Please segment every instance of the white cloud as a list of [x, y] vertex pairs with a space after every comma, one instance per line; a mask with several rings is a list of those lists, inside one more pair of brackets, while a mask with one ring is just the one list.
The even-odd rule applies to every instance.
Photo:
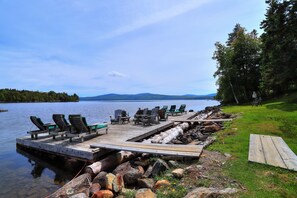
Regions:
[[124, 78], [122, 77], [127, 77], [127, 75], [116, 71], [112, 71], [108, 73], [109, 76], [114, 77], [119, 77]]
[[148, 16], [144, 16], [144, 17], [137, 20], [128, 25], [121, 27], [110, 33], [101, 39], [109, 39], [127, 33], [134, 31], [143, 27], [147, 26], [178, 16], [188, 12], [201, 6], [206, 3], [210, 2], [212, 0], [193, 0], [195, 1], [191, 1], [181, 4], [177, 5], [165, 10], [155, 13], [152, 14]]

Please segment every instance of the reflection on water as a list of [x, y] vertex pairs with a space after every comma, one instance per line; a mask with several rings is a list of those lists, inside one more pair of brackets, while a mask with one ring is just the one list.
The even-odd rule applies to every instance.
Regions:
[[[75, 175], [85, 164], [84, 162], [71, 159], [68, 159], [57, 156], [50, 155], [42, 152], [38, 152], [33, 150], [28, 150], [17, 145], [17, 153], [18, 153], [27, 158], [27, 162], [31, 167], [31, 177], [35, 179], [42, 178], [48, 174], [48, 171], [51, 171], [54, 175], [52, 178], [53, 184], [57, 185], [55, 190], [66, 183], [72, 179]], [[30, 191], [30, 197], [41, 197], [40, 193], [36, 194], [32, 194]], [[49, 195], [49, 191], [47, 194], [43, 194], [42, 196], [46, 196]]]
[[16, 138], [27, 135], [27, 131], [36, 129], [29, 119], [30, 115], [35, 115], [41, 118], [45, 122], [52, 122], [52, 114], [64, 114], [67, 116], [70, 114], [81, 114], [85, 116], [90, 123], [95, 122], [99, 122], [110, 121], [109, 116], [114, 114], [114, 110], [119, 109], [125, 109], [132, 116], [139, 107], [144, 108], [152, 108], [156, 106], [170, 105], [174, 104], [178, 106], [181, 104], [187, 104], [187, 110], [192, 109], [196, 111], [201, 110], [208, 106], [218, 105], [218, 101], [206, 100], [181, 100], [177, 101], [171, 100], [169, 101], [99, 101], [71, 103], [13, 103], [1, 104], [1, 109], [8, 109], [8, 112], [0, 114], [0, 179], [0, 198], [13, 197], [44, 197], [54, 192], [64, 184], [73, 178], [85, 163], [76, 163], [76, 161], [71, 159], [63, 160], [61, 158], [39, 152], [30, 152], [18, 147], [16, 150]]

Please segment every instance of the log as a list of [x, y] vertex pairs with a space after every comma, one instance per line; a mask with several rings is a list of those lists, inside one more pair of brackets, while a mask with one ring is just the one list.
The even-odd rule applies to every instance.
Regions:
[[142, 141], [145, 143], [160, 143], [165, 144], [169, 142], [173, 139], [177, 137], [178, 135], [183, 134], [183, 132], [189, 128], [189, 123], [182, 123], [170, 129], [160, 133], [161, 134], [156, 135], [149, 139]]
[[117, 166], [138, 156], [139, 154], [126, 151], [120, 151], [115, 154], [111, 155], [105, 158], [86, 167], [85, 170], [86, 173], [90, 173], [93, 176], [97, 174], [102, 171], [105, 171], [113, 169]]
[[55, 192], [47, 197], [47, 198], [66, 197], [83, 192], [84, 193], [87, 195], [89, 195], [89, 189], [91, 185], [91, 175], [88, 173], [84, 173], [86, 174], [81, 175], [78, 177], [73, 179]]

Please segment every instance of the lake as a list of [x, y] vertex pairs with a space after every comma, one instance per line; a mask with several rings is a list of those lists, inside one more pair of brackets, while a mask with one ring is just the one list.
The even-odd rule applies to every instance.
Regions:
[[81, 167], [71, 167], [71, 161], [64, 163], [55, 158], [50, 158], [43, 153], [31, 153], [25, 152], [16, 148], [16, 138], [25, 136], [27, 131], [36, 129], [29, 119], [30, 115], [35, 115], [41, 118], [45, 122], [52, 122], [52, 113], [65, 114], [66, 118], [70, 114], [81, 114], [86, 117], [88, 123], [101, 122], [110, 122], [109, 116], [113, 116], [115, 109], [126, 109], [132, 117], [139, 107], [144, 108], [151, 108], [158, 106], [176, 104], [178, 109], [180, 104], [187, 104], [186, 110], [192, 109], [195, 111], [201, 110], [208, 106], [218, 105], [219, 103], [213, 100], [172, 100], [168, 101], [87, 101], [72, 103], [10, 103], [0, 104], [0, 109], [7, 109], [8, 112], [0, 113], [0, 179], [0, 197], [44, 197], [52, 193], [64, 184], [69, 181], [77, 174]]

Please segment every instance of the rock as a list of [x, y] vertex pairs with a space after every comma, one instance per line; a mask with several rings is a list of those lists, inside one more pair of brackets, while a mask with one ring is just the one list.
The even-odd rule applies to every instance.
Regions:
[[114, 179], [112, 183], [112, 187], [114, 192], [120, 192], [124, 187], [124, 183], [123, 176], [119, 174], [117, 174]]
[[115, 175], [119, 174], [122, 175], [122, 176], [130, 170], [132, 169], [131, 163], [129, 162], [130, 161], [123, 163], [118, 166], [114, 169], [112, 173]]
[[215, 197], [224, 196], [236, 193], [238, 192], [238, 190], [234, 188], [228, 188], [220, 190], [215, 188], [210, 188], [201, 187], [197, 188], [188, 193], [184, 198], [200, 198], [211, 197]]
[[175, 139], [174, 138], [171, 142], [171, 143], [176, 144], [183, 144], [183, 142], [179, 140]]
[[88, 196], [84, 193], [79, 193], [74, 195], [73, 195], [70, 197], [68, 198], [88, 198]]
[[170, 182], [167, 180], [160, 180], [156, 182], [154, 186], [154, 187], [156, 190], [161, 188], [162, 187], [170, 186]]
[[184, 170], [180, 168], [173, 170], [172, 173], [174, 177], [178, 178], [182, 178], [184, 173]]
[[224, 153], [224, 155], [228, 158], [232, 157], [230, 156], [232, 155], [228, 153]]
[[212, 125], [205, 126], [204, 130], [206, 131], [204, 132], [215, 132], [220, 130], [222, 128], [220, 126], [216, 124], [212, 124]]
[[90, 188], [89, 191], [89, 195], [92, 196], [93, 194], [101, 189], [101, 187], [99, 183], [93, 183]]
[[137, 166], [138, 171], [143, 175], [145, 172], [142, 166]]
[[153, 189], [155, 181], [154, 183], [154, 179], [148, 178], [141, 178], [143, 179], [138, 179], [138, 187], [141, 188], [148, 188]]
[[135, 195], [135, 198], [155, 198], [157, 197], [156, 194], [151, 191], [151, 189], [147, 188], [143, 188], [138, 190], [137, 191]]
[[136, 184], [138, 179], [142, 177], [143, 174], [141, 170], [133, 168], [130, 170], [126, 173], [125, 173], [123, 177], [124, 179], [125, 184], [130, 185]]
[[169, 169], [168, 165], [167, 164], [164, 160], [158, 159], [154, 164], [153, 166], [151, 175], [154, 176], [159, 175], [159, 174], [167, 169]]
[[92, 198], [113, 198], [114, 196], [112, 191], [108, 190], [99, 190], [101, 191], [97, 191], [97, 192], [93, 194]]
[[105, 177], [107, 174], [108, 173], [103, 171], [101, 172], [93, 179], [92, 183], [99, 183], [101, 187], [101, 188], [105, 188], [106, 181], [106, 177]]
[[112, 187], [112, 183], [116, 176], [114, 174], [110, 173], [108, 173], [105, 177], [105, 188], [109, 190], [110, 190], [114, 189]]
[[151, 176], [153, 166], [152, 167], [151, 164], [145, 172], [143, 176], [144, 177], [148, 178], [149, 176], [150, 178], [150, 174]]
[[178, 162], [177, 162], [173, 160], [169, 160], [168, 163], [169, 167], [179, 167], [179, 166]]

